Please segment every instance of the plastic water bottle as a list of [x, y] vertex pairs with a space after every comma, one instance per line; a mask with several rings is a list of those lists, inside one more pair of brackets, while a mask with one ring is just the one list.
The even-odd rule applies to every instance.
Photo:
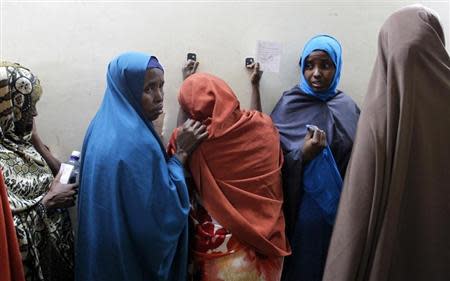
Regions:
[[60, 182], [64, 184], [71, 183], [76, 183], [78, 180], [80, 169], [80, 159], [81, 153], [78, 151], [73, 151], [69, 159], [66, 163], [62, 163], [61, 166], [62, 174], [60, 180]]

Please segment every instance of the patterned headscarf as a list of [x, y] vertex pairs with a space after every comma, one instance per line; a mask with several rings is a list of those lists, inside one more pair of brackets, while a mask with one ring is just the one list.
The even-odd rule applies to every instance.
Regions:
[[54, 280], [48, 276], [66, 276], [65, 278], [54, 278], [60, 280], [71, 280], [66, 278], [72, 275], [73, 265], [73, 239], [70, 219], [67, 210], [60, 209], [47, 213], [41, 211], [37, 206], [48, 191], [53, 180], [53, 176], [50, 168], [31, 142], [32, 127], [36, 104], [40, 97], [42, 92], [38, 79], [27, 69], [18, 64], [0, 62], [0, 167], [3, 172], [11, 209], [14, 215], [13, 217], [22, 257], [26, 280]]
[[17, 64], [2, 62], [0, 65], [0, 75], [2, 82], [0, 90], [0, 126], [3, 137], [10, 137], [16, 139], [13, 135], [18, 136], [25, 139], [29, 138], [32, 128], [32, 121], [35, 110], [35, 106], [41, 95], [42, 91], [39, 80], [27, 69]]
[[12, 210], [24, 210], [34, 205], [41, 200], [43, 195], [48, 191], [49, 186], [53, 179], [51, 171], [45, 161], [30, 142], [32, 129], [32, 124], [36, 104], [42, 93], [39, 81], [28, 69], [18, 64], [6, 62], [0, 62], [0, 166], [3, 171]]

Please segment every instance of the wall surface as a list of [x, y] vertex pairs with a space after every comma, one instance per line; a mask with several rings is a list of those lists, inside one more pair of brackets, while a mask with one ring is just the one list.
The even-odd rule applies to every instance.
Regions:
[[[164, 135], [168, 137], [175, 125], [177, 108], [176, 96], [181, 82], [181, 67], [185, 60], [187, 52], [196, 52], [200, 63], [199, 70], [213, 73], [227, 81], [235, 91], [244, 107], [248, 107], [250, 89], [249, 74], [243, 66], [244, 57], [255, 55], [256, 40], [276, 41], [283, 44], [283, 49], [280, 73], [265, 73], [261, 82], [263, 109], [269, 114], [282, 92], [297, 84], [299, 75], [298, 64], [299, 54], [305, 42], [312, 36], [319, 33], [330, 33], [342, 42], [344, 64], [340, 88], [349, 94], [361, 105], [363, 100], [376, 53], [378, 31], [385, 19], [396, 9], [417, 1], [169, 1], [27, 1], [1, 0], [1, 59], [22, 63], [39, 76], [45, 92], [38, 106], [37, 126], [41, 136], [59, 158], [65, 160], [73, 149], [80, 149], [86, 128], [98, 108], [104, 94], [106, 66], [113, 57], [122, 52], [130, 50], [143, 51], [157, 56], [166, 68]], [[448, 39], [449, 31], [449, 1], [419, 1], [425, 5], [436, 10], [440, 16]]]

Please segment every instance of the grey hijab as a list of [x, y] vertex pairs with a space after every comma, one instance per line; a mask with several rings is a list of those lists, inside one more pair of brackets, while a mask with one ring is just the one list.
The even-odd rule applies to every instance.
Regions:
[[359, 120], [356, 138], [347, 172], [323, 280], [343, 281], [362, 280], [378, 281], [391, 280], [450, 280], [450, 147], [448, 143], [450, 139], [450, 59], [444, 45], [444, 33], [437, 17], [429, 10], [420, 6], [410, 6], [396, 12], [387, 19], [379, 33], [378, 53], [361, 116]]

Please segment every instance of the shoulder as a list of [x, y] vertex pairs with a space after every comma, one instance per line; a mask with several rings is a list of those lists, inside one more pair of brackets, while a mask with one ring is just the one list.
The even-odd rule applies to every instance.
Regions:
[[345, 106], [349, 108], [352, 108], [359, 112], [360, 110], [358, 106], [354, 100], [347, 94], [342, 91], [339, 90], [338, 94], [332, 99], [329, 101], [332, 103], [338, 104], [341, 106]]
[[344, 92], [340, 90], [338, 90], [338, 93], [332, 100], [338, 101], [351, 103], [356, 105], [356, 104], [352, 98], [347, 94]]
[[298, 97], [309, 97], [297, 86], [299, 85], [296, 85], [290, 89], [283, 92], [282, 97], [282, 98], [285, 97], [293, 96]]
[[271, 116], [263, 112], [262, 112], [255, 110], [242, 110], [243, 114], [248, 118], [247, 120], [255, 126], [258, 127], [274, 127], [274, 125]]
[[314, 98], [304, 93], [298, 86], [294, 86], [294, 87], [284, 92], [283, 93], [274, 108], [271, 115], [275, 114], [280, 111], [284, 111], [285, 108], [290, 106], [293, 104], [302, 104], [306, 102], [313, 101], [314, 103]]

